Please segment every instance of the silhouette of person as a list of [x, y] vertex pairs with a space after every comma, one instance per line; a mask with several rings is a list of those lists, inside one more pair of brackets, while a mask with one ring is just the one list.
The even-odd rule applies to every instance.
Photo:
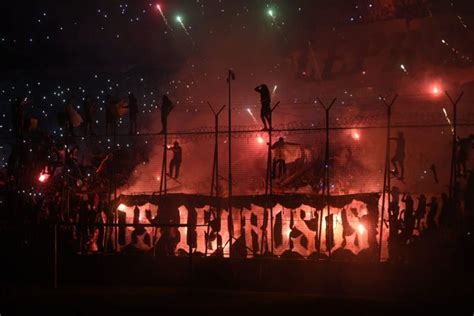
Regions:
[[458, 148], [457, 162], [456, 160], [457, 168], [459, 175], [466, 177], [467, 175], [467, 163], [469, 160], [469, 155], [471, 150], [473, 146], [474, 134], [470, 134], [469, 137], [463, 138], [458, 138], [457, 144]]
[[93, 135], [94, 133], [93, 124], [94, 124], [93, 120], [95, 111], [95, 106], [90, 96], [86, 96], [86, 97], [83, 104], [84, 122], [85, 132], [86, 135]]
[[270, 92], [266, 84], [261, 84], [255, 88], [255, 91], [259, 93], [260, 94], [261, 108], [261, 119], [264, 125], [263, 131], [268, 129], [271, 128], [271, 99]]
[[[404, 177], [404, 170], [405, 148], [405, 140], [403, 132], [398, 132], [398, 137], [389, 139], [397, 141], [396, 142], [396, 147], [395, 154], [392, 158], [391, 161], [394, 168], [393, 174], [396, 176], [400, 175], [399, 179], [402, 180]], [[399, 173], [399, 167], [400, 169], [400, 174]]]
[[453, 213], [452, 215], [451, 208], [451, 204], [447, 194], [443, 192], [441, 198], [442, 204], [439, 217], [439, 225], [442, 226], [448, 226], [452, 221]]
[[426, 205], [430, 207], [427, 218], [427, 228], [431, 230], [436, 228], [435, 218], [437, 214], [438, 207], [437, 198], [433, 196], [431, 199], [431, 202]]
[[137, 126], [138, 106], [138, 102], [134, 94], [130, 93], [129, 92], [128, 98], [129, 96], [129, 102], [128, 106], [129, 108], [129, 112], [130, 128], [129, 133], [130, 135], [137, 134], [138, 129]]
[[[286, 173], [286, 160], [284, 148], [285, 142], [283, 137], [280, 137], [277, 142], [274, 143], [271, 147], [274, 151], [273, 163], [272, 174], [272, 178], [280, 177], [284, 174]], [[277, 169], [278, 171], [278, 176], [277, 173]]]
[[175, 141], [173, 147], [169, 147], [168, 150], [171, 150], [173, 153], [173, 157], [170, 162], [169, 169], [169, 176], [173, 177], [173, 171], [175, 171], [175, 175], [174, 178], [178, 178], [179, 174], [180, 167], [182, 160], [182, 149], [177, 141]]
[[76, 111], [75, 113], [73, 101], [72, 99], [69, 99], [66, 104], [67, 122], [68, 127], [70, 135], [73, 136], [75, 136], [74, 130], [75, 124], [74, 119], [75, 121], [75, 117]]
[[463, 220], [463, 223], [465, 231], [471, 231], [474, 227], [474, 172], [470, 171], [468, 176], [463, 198], [464, 202], [464, 210], [465, 220]]
[[110, 133], [115, 134], [116, 126], [116, 120], [114, 111], [115, 109], [115, 100], [111, 95], [107, 95], [106, 98], [106, 106], [105, 110], [106, 116], [106, 134], [110, 136]]
[[418, 231], [420, 230], [420, 226], [421, 222], [424, 218], [426, 213], [426, 196], [423, 194], [421, 194], [418, 198], [418, 203], [417, 208], [415, 212], [415, 221], [416, 219], [415, 227]]
[[27, 102], [28, 102], [26, 97], [24, 98], [16, 98], [11, 104], [12, 114], [12, 124], [14, 136], [19, 137], [23, 136], [24, 116], [24, 107]]
[[173, 104], [166, 94], [162, 98], [161, 114], [161, 118], [162, 130], [159, 132], [162, 134], [167, 133], [167, 127], [168, 117], [170, 113], [174, 107]]
[[408, 193], [402, 197], [402, 202], [406, 203], [405, 204], [405, 208], [403, 216], [404, 231], [404, 235], [406, 240], [410, 239], [413, 233], [413, 230], [415, 226], [414, 206], [414, 202], [412, 197], [410, 193]]
[[389, 233], [388, 244], [389, 254], [390, 260], [394, 260], [396, 261], [400, 260], [401, 250], [401, 242], [399, 232], [400, 228], [399, 213], [400, 209], [399, 204], [400, 189], [394, 185], [391, 190], [392, 199], [389, 204]]

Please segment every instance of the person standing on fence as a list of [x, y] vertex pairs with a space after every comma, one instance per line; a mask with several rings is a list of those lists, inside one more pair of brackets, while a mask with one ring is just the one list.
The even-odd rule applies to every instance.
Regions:
[[[173, 147], [169, 147], [168, 150], [171, 150], [173, 153], [173, 157], [170, 162], [169, 169], [169, 177], [178, 178], [179, 174], [180, 167], [182, 159], [182, 149], [178, 142], [176, 140]], [[173, 171], [175, 171], [175, 173], [174, 177], [173, 176]]]
[[[404, 178], [404, 169], [405, 147], [405, 140], [403, 132], [398, 132], [398, 137], [390, 139], [396, 141], [396, 147], [395, 154], [392, 158], [391, 161], [393, 165], [394, 169], [393, 174], [399, 178], [401, 180], [405, 179]], [[399, 174], [399, 170], [400, 168], [400, 172]]]
[[128, 134], [133, 135], [137, 134], [138, 130], [137, 126], [138, 106], [138, 102], [134, 94], [130, 93], [129, 92], [128, 98], [129, 96], [129, 104], [128, 102], [129, 113], [130, 129]]
[[262, 84], [255, 88], [255, 91], [259, 93], [260, 94], [261, 108], [261, 119], [264, 125], [264, 126], [263, 130], [267, 130], [272, 127], [271, 124], [271, 99], [270, 92], [266, 84]]
[[168, 117], [174, 107], [173, 104], [166, 94], [164, 95], [162, 99], [161, 114], [161, 119], [162, 129], [160, 133], [161, 134], [167, 133], [168, 131], [167, 129]]

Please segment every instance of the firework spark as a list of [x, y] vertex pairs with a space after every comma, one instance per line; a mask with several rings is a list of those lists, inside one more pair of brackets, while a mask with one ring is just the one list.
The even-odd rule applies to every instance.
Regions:
[[255, 123], [257, 123], [257, 121], [251, 109], [249, 108], [246, 109], [249, 114], [252, 118]]
[[190, 34], [187, 29], [183, 22], [182, 17], [178, 15], [176, 18], [176, 20], [181, 26], [185, 32], [187, 36], [191, 38]]
[[278, 88], [278, 86], [276, 85], [274, 85], [273, 92], [272, 91], [272, 96], [274, 96], [276, 92], [276, 91]]
[[167, 19], [164, 14], [160, 5], [161, 4], [157, 4], [156, 7], [158, 10], [163, 19], [164, 22], [168, 29], [172, 31], [172, 29], [169, 24]]
[[450, 126], [452, 134], [454, 135], [454, 128], [452, 123], [448, 115], [446, 108], [443, 108], [443, 112], [447, 121]]

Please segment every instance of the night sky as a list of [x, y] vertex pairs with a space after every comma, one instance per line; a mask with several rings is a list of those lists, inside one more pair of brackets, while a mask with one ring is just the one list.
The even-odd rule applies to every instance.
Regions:
[[[295, 45], [301, 44], [306, 34], [319, 26], [325, 25], [364, 24], [376, 19], [387, 19], [405, 16], [404, 7], [395, 4], [402, 1], [383, 1], [379, 0], [325, 1], [298, 0], [290, 1], [226, 1], [222, 0], [176, 1], [68, 1], [21, 1], [4, 3], [2, 8], [1, 33], [1, 49], [8, 62], [2, 64], [2, 69], [12, 70], [38, 68], [63, 67], [97, 67], [137, 65], [161, 67], [170, 71], [191, 54], [197, 54], [204, 43], [220, 35], [237, 30], [246, 36], [255, 33], [263, 33], [276, 24], [282, 33]], [[429, 3], [431, 5], [414, 9], [411, 14], [418, 17], [441, 13], [459, 14], [473, 12], [469, 1], [417, 1]], [[186, 42], [186, 36], [175, 19], [178, 15], [182, 16], [183, 22], [195, 42], [194, 50]], [[373, 14], [389, 3], [395, 3], [393, 11], [381, 13], [378, 17]], [[156, 7], [160, 5], [169, 25], [165, 24]], [[269, 15], [269, 10], [273, 10], [274, 18]]]
[[[455, 84], [469, 82], [461, 71], [472, 66], [473, 42], [471, 27], [473, 8], [471, 1], [409, 1], [387, 0], [317, 1], [309, 0], [273, 1], [206, 0], [186, 1], [11, 1], [3, 4], [0, 32], [1, 67], [3, 75], [0, 84], [0, 102], [3, 109], [0, 119], [0, 135], [10, 135], [9, 104], [14, 97], [27, 96], [34, 101], [26, 113], [40, 118], [40, 127], [57, 136], [62, 134], [57, 124], [56, 115], [71, 98], [80, 113], [85, 95], [91, 95], [100, 105], [96, 120], [99, 125], [104, 121], [103, 106], [107, 94], [125, 97], [129, 91], [138, 95], [141, 113], [157, 115], [142, 117], [141, 131], [158, 131], [158, 106], [164, 93], [177, 103], [176, 114], [186, 118], [187, 126], [173, 126], [174, 130], [210, 125], [210, 119], [189, 115], [204, 111], [208, 115], [208, 100], [216, 107], [227, 102], [226, 75], [229, 68], [235, 69], [237, 75], [234, 104], [236, 125], [249, 125], [257, 123], [246, 112], [249, 107], [258, 111], [259, 100], [252, 88], [264, 82], [276, 91], [276, 98], [284, 104], [293, 103], [293, 113], [279, 116], [276, 120], [281, 123], [306, 119], [308, 107], [313, 107], [317, 96], [338, 96], [341, 105], [356, 105], [374, 103], [380, 90], [392, 94], [398, 89], [417, 95], [440, 84], [439, 90], [454, 86], [444, 75], [455, 71]], [[430, 31], [420, 27], [419, 33], [427, 37], [419, 54], [409, 46], [421, 41], [416, 37], [400, 42], [399, 38], [391, 37], [410, 21], [417, 29], [419, 20], [426, 24], [429, 17], [433, 19]], [[403, 48], [391, 48], [382, 64], [377, 58], [371, 63], [365, 61], [377, 55], [377, 48], [392, 45]], [[388, 33], [375, 40], [374, 34], [384, 32], [377, 25], [382, 22]], [[327, 59], [332, 56], [336, 61], [329, 70]], [[338, 59], [347, 59], [349, 64], [338, 65]], [[448, 67], [441, 73], [437, 67]], [[307, 67], [311, 62], [319, 67]], [[352, 56], [344, 57], [349, 51]]]

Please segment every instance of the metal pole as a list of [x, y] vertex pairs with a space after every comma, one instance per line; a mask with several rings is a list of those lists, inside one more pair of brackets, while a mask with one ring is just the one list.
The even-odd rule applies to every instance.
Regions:
[[[330, 212], [330, 208], [329, 201], [330, 197], [329, 164], [329, 112], [332, 107], [335, 103], [337, 99], [335, 97], [332, 101], [329, 106], [326, 106], [318, 97], [318, 101], [325, 110], [326, 126], [326, 138], [325, 155], [324, 172], [324, 176], [323, 193], [326, 197], [327, 209], [327, 216], [329, 219]], [[320, 225], [318, 237], [318, 257], [320, 254], [322, 234], [323, 211], [321, 211]], [[328, 248], [329, 258], [331, 254], [331, 248]]]
[[382, 192], [382, 206], [380, 223], [379, 246], [378, 252], [379, 262], [381, 259], [382, 246], [383, 238], [383, 230], [385, 207], [386, 203], [385, 202], [385, 196], [388, 192], [388, 201], [390, 204], [390, 197], [391, 199], [390, 192], [390, 146], [391, 124], [391, 113], [392, 107], [396, 100], [399, 95], [395, 95], [390, 104], [386, 102], [384, 97], [380, 96], [380, 98], [387, 108], [387, 125], [386, 148], [385, 162], [384, 175], [384, 180]]
[[[116, 181], [116, 170], [115, 166], [116, 160], [114, 156], [111, 157], [113, 157], [112, 162], [113, 170], [112, 168], [113, 176], [113, 184], [114, 196], [114, 200], [115, 202], [117, 198]], [[117, 123], [115, 119], [114, 118], [113, 127], [113, 148], [112, 152], [116, 151], [117, 127]], [[115, 229], [115, 250], [117, 253], [118, 249], [118, 232], [119, 228], [117, 226]], [[116, 207], [115, 212], [115, 218], [117, 225], [119, 220], [118, 217], [118, 210]]]
[[164, 134], [163, 145], [163, 155], [162, 166], [160, 184], [160, 188], [159, 193], [160, 195], [165, 194], [167, 194], [167, 171], [166, 173], [167, 167], [167, 149], [168, 151], [167, 142], [167, 130], [165, 130], [163, 136]]
[[[271, 171], [268, 172], [269, 181], [269, 192], [267, 192], [270, 196], [269, 203], [270, 201], [270, 223], [271, 253], [273, 254], [274, 250], [273, 239], [273, 212], [272, 197], [273, 191], [272, 193], [273, 188], [272, 183], [273, 183], [271, 175]], [[268, 156], [269, 170], [272, 170], [271, 169], [272, 161], [272, 154], [271, 150], [272, 138], [272, 118], [273, 108], [270, 113], [269, 128], [269, 152]], [[267, 244], [268, 242], [268, 234], [267, 236]], [[266, 229], [265, 234], [267, 234], [267, 230]], [[266, 208], [264, 212], [267, 212]]]
[[[168, 138], [168, 134], [167, 127], [166, 130], [164, 132], [164, 146], [163, 144], [164, 152], [163, 172], [164, 179], [163, 177], [164, 181], [163, 183], [164, 185], [164, 193], [166, 196], [167, 192], [167, 172], [166, 172], [168, 165], [167, 167], [167, 162]], [[168, 128], [168, 125], [167, 126]]]
[[57, 224], [55, 224], [54, 227], [54, 239], [53, 243], [54, 243], [53, 247], [54, 255], [53, 253], [54, 269], [54, 279], [53, 283], [54, 289], [57, 289], [58, 287], [58, 252], [57, 233]]
[[[219, 116], [223, 109], [224, 109], [225, 105], [223, 105], [216, 113], [215, 111], [209, 102], [208, 103], [210, 108], [214, 115], [215, 129], [215, 137], [214, 156], [213, 169], [212, 173], [211, 190], [210, 194], [212, 198], [214, 191], [218, 199], [220, 195], [219, 188], [218, 180], [219, 182], [219, 173], [218, 168], [219, 164], [218, 155], [218, 151], [219, 145], [218, 147], [219, 126], [218, 128], [219, 120]], [[216, 219], [220, 213], [220, 202], [215, 213]], [[205, 252], [205, 256], [207, 256], [208, 247], [207, 243], [208, 241], [206, 240]], [[209, 237], [210, 226], [208, 224], [207, 229], [207, 236]]]
[[[193, 250], [192, 246], [194, 241], [193, 240], [192, 238], [189, 238], [190, 241], [189, 246], [189, 274], [190, 272], [189, 281], [189, 286], [191, 292], [193, 288]], [[190, 232], [190, 226], [188, 222], [187, 229], [189, 235]]]
[[[270, 195], [270, 202], [271, 206], [270, 211], [270, 224], [271, 252], [273, 255], [274, 251], [274, 239], [273, 241], [274, 233], [274, 229], [273, 206], [272, 199], [273, 193], [273, 189], [271, 173], [272, 167], [272, 151], [271, 153], [273, 123], [272, 118], [274, 110], [279, 106], [280, 102], [277, 102], [271, 109], [270, 116], [269, 125], [269, 149], [268, 156], [267, 175], [268, 187], [269, 191], [265, 193]], [[266, 213], [266, 208], [265, 211]], [[267, 240], [268, 242], [268, 237]]]
[[[330, 193], [329, 172], [329, 109], [326, 109], [326, 138], [325, 159], [325, 183], [326, 195], [327, 213], [327, 217], [329, 220], [330, 212], [330, 205], [329, 201]], [[329, 247], [328, 252], [328, 256], [330, 259], [331, 255], [331, 247]]]
[[[231, 133], [232, 123], [232, 107], [231, 88], [231, 84], [232, 80], [235, 80], [235, 75], [233, 71], [229, 69], [228, 74], [227, 80], [228, 84], [228, 156], [229, 154], [228, 161], [228, 213], [229, 211], [228, 218], [228, 226], [233, 225], [232, 220], [232, 160], [232, 137]], [[231, 257], [232, 249], [232, 230], [229, 229], [229, 257]]]
[[453, 206], [453, 211], [455, 211], [458, 204], [457, 200], [458, 196], [457, 194], [458, 190], [457, 176], [459, 171], [457, 167], [457, 105], [465, 92], [461, 92], [457, 99], [454, 101], [446, 90], [445, 93], [451, 103], [453, 107], [453, 136], [452, 145], [451, 168], [450, 177], [449, 198], [451, 202], [452, 200]]

